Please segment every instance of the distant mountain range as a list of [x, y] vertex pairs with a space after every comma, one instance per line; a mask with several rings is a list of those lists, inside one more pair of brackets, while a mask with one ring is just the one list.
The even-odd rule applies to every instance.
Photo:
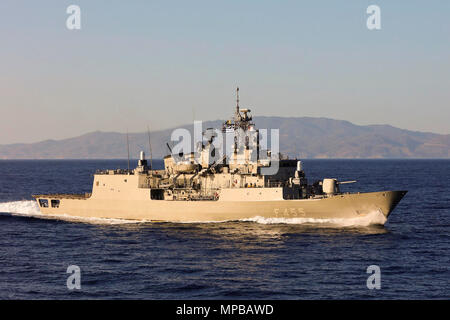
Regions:
[[[386, 125], [373, 125], [361, 126], [345, 121], [322, 118], [301, 117], [297, 118], [267, 117], [254, 117], [254, 121], [257, 127], [269, 129], [277, 127], [280, 131], [280, 151], [292, 157], [307, 158], [450, 158], [450, 135], [443, 135], [405, 130]], [[36, 143], [0, 145], [0, 159], [106, 159], [127, 158], [127, 142], [126, 134], [113, 132], [101, 132], [97, 131], [69, 139], [59, 140], [48, 140]], [[151, 132], [152, 149], [154, 158], [161, 158], [169, 152], [166, 145], [174, 128], [170, 129]], [[146, 132], [129, 134], [131, 158], [137, 158], [139, 150], [148, 150], [148, 137]], [[217, 120], [203, 122], [203, 129], [210, 128], [219, 128], [224, 121]], [[192, 125], [187, 125], [182, 127], [192, 131]]]

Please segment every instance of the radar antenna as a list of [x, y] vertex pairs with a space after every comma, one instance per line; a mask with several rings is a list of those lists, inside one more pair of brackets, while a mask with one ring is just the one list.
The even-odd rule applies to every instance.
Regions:
[[152, 149], [151, 144], [150, 133], [149, 126], [147, 126], [148, 138], [149, 147], [150, 155], [150, 169], [153, 170], [152, 161]]
[[129, 138], [128, 127], [127, 130], [127, 145], [128, 161], [128, 170], [127, 174], [131, 173], [130, 172], [130, 155], [129, 142]]
[[236, 103], [237, 101], [236, 108], [236, 115], [240, 116], [239, 115], [239, 88], [238, 86], [236, 92], [237, 98]]

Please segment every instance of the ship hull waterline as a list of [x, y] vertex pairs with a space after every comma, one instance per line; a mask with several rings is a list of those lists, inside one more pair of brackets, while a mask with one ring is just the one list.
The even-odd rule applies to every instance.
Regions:
[[[97, 199], [93, 198], [80, 199], [61, 198], [57, 208], [51, 207], [40, 207], [41, 213], [47, 216], [70, 216], [84, 218], [101, 218], [150, 221], [185, 222], [215, 222], [251, 219], [255, 217], [272, 218], [348, 219], [361, 218], [375, 212], [381, 213], [386, 219], [407, 191], [382, 191], [378, 192], [340, 194], [330, 197], [315, 199], [287, 200], [231, 201], [180, 201], [152, 200]], [[35, 195], [38, 205], [41, 198], [50, 201], [50, 196], [42, 195]]]

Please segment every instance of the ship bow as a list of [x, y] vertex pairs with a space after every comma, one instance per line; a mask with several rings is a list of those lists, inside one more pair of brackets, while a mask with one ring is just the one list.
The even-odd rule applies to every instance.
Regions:
[[399, 202], [400, 202], [407, 192], [408, 191], [402, 190], [398, 191], [388, 191], [384, 193], [384, 195], [386, 199], [385, 205], [382, 211], [387, 218], [390, 214], [395, 208]]

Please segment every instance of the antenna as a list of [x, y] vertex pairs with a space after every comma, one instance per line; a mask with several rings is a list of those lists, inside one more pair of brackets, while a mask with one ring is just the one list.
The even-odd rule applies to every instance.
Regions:
[[127, 129], [127, 145], [128, 161], [128, 175], [130, 171], [130, 157], [129, 142], [129, 138], [128, 127]]
[[236, 114], [239, 115], [239, 88], [238, 86], [236, 92], [237, 98], [236, 103], [237, 101], [236, 110]]
[[152, 150], [150, 137], [150, 133], [149, 126], [147, 126], [148, 136], [149, 149], [150, 153], [150, 166], [151, 170], [153, 170], [152, 161]]
[[172, 152], [172, 150], [168, 143], [166, 143], [167, 146], [170, 152], [171, 154]]

